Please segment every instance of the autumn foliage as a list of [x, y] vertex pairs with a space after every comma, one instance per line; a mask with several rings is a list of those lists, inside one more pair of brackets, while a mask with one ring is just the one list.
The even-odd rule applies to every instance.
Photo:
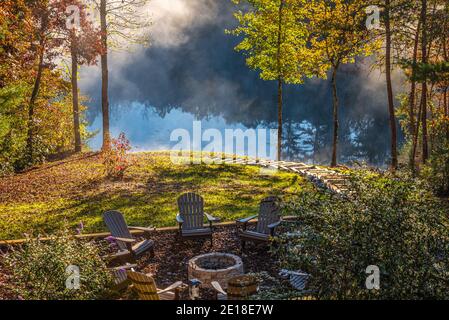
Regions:
[[123, 179], [124, 173], [133, 163], [130, 159], [127, 153], [131, 148], [130, 143], [123, 132], [115, 139], [111, 139], [111, 146], [110, 150], [105, 150], [102, 155], [106, 173], [109, 178], [114, 179]]
[[[78, 90], [73, 84], [77, 74], [77, 66], [81, 64], [92, 64], [96, 62], [96, 57], [102, 50], [99, 39], [99, 33], [86, 18], [86, 8], [80, 0], [4, 0], [0, 9], [0, 145], [0, 174], [19, 171], [43, 161], [50, 155], [72, 150], [76, 140], [80, 141], [88, 137], [84, 115], [85, 106], [73, 102], [78, 99]], [[76, 31], [67, 28], [67, 9], [70, 5], [80, 8], [80, 24]], [[75, 52], [76, 64], [72, 76], [67, 75], [61, 67], [68, 54], [73, 57]]]

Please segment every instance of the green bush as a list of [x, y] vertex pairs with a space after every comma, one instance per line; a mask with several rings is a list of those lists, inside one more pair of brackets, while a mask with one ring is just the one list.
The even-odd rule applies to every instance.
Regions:
[[[301, 270], [311, 274], [310, 287], [318, 299], [449, 299], [449, 226], [447, 208], [429, 192], [408, 177], [396, 178], [384, 174], [363, 172], [354, 174], [351, 179], [351, 196], [347, 198], [322, 193], [313, 196], [309, 193], [300, 195], [285, 205], [286, 214], [298, 216], [298, 223], [288, 227], [278, 241], [277, 251], [282, 266], [292, 270]], [[368, 290], [365, 283], [368, 276], [365, 269], [371, 265], [379, 266], [380, 272], [380, 289]]]
[[[20, 297], [27, 300], [77, 300], [106, 298], [109, 294], [109, 289], [112, 285], [112, 277], [100, 255], [101, 251], [97, 244], [76, 239], [65, 232], [47, 241], [35, 240], [30, 240], [19, 248], [12, 249], [4, 256], [4, 263], [12, 278], [12, 289]], [[66, 268], [70, 266], [79, 266], [79, 288], [69, 289], [66, 285], [66, 281], [73, 284], [70, 277], [74, 272]]]
[[446, 117], [436, 118], [432, 124], [433, 133], [432, 142], [432, 149], [428, 163], [424, 167], [421, 173], [423, 180], [427, 182], [432, 190], [439, 196], [449, 196], [449, 118]]

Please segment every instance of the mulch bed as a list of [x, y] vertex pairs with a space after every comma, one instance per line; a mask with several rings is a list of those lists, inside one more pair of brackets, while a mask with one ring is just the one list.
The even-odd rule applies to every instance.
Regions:
[[[277, 277], [279, 270], [276, 263], [276, 259], [273, 255], [269, 253], [269, 246], [262, 244], [247, 243], [244, 251], [242, 253], [236, 226], [219, 226], [214, 230], [212, 247], [209, 239], [185, 240], [181, 239], [176, 231], [156, 231], [152, 237], [155, 242], [155, 255], [152, 259], [147, 255], [145, 255], [137, 261], [139, 271], [152, 274], [159, 288], [164, 288], [177, 281], [188, 282], [187, 264], [190, 259], [194, 257], [205, 253], [216, 252], [232, 253], [242, 258], [244, 266], [244, 273], [254, 273], [264, 271], [271, 275]], [[214, 294], [211, 290], [202, 289], [201, 293], [203, 299], [211, 299]], [[181, 296], [187, 298], [186, 293]]]
[[[187, 264], [190, 259], [198, 255], [206, 253], [215, 252], [232, 253], [242, 258], [244, 266], [244, 273], [255, 273], [264, 271], [273, 276], [278, 277], [279, 268], [276, 263], [276, 257], [269, 253], [269, 249], [268, 245], [260, 244], [247, 243], [244, 252], [241, 251], [237, 228], [234, 224], [229, 226], [217, 226], [213, 235], [213, 241], [212, 246], [209, 239], [185, 240], [180, 238], [177, 231], [155, 231], [151, 237], [155, 242], [155, 256], [150, 258], [150, 254], [145, 254], [137, 261], [138, 271], [152, 274], [159, 288], [163, 289], [168, 286], [177, 281], [182, 281], [187, 284], [188, 280]], [[9, 278], [1, 269], [0, 264], [0, 299], [18, 299], [12, 292], [7, 289], [6, 283], [9, 282]], [[121, 293], [120, 299], [137, 299], [136, 293], [129, 289]], [[202, 299], [213, 299], [215, 294], [212, 290], [202, 289], [201, 291]], [[184, 290], [181, 295], [181, 299], [188, 299], [188, 290]]]

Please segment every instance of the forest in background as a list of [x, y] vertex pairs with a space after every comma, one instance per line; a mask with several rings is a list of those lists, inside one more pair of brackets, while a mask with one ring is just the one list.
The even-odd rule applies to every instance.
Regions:
[[[385, 75], [385, 89], [388, 98], [384, 105], [390, 115], [389, 121], [391, 136], [391, 167], [394, 171], [399, 165], [434, 181], [437, 191], [443, 194], [448, 192], [449, 171], [448, 62], [448, 3], [443, 0], [398, 1], [334, 0], [252, 0], [248, 1], [235, 1], [238, 27], [225, 32], [240, 38], [242, 42], [235, 48], [245, 54], [248, 66], [259, 71], [263, 80], [276, 81], [278, 85], [278, 102], [279, 158], [283, 141], [283, 89], [286, 84], [302, 84], [308, 77], [332, 78], [333, 113], [328, 115], [333, 120], [332, 165], [337, 165], [339, 134], [339, 72], [342, 65], [356, 63], [358, 57], [372, 56], [372, 67], [380, 70]], [[144, 17], [147, 0], [127, 0], [119, 2], [111, 0], [8, 0], [3, 2], [0, 14], [0, 139], [1, 173], [18, 172], [41, 162], [53, 155], [71, 151], [79, 152], [82, 145], [90, 135], [84, 115], [87, 98], [78, 93], [78, 70], [80, 65], [99, 63], [101, 67], [103, 131], [103, 151], [110, 147], [109, 123], [108, 52], [130, 44], [146, 44], [150, 30], [150, 21]], [[391, 83], [391, 70], [401, 70], [406, 77], [405, 92], [394, 92]], [[406, 144], [401, 150], [397, 150], [397, 122], [405, 134]], [[99, 22], [89, 18], [89, 11], [94, 7], [99, 13]], [[78, 16], [73, 16], [70, 6], [79, 8]], [[77, 28], [68, 28], [67, 20], [77, 24]], [[401, 104], [395, 105], [395, 97]]]

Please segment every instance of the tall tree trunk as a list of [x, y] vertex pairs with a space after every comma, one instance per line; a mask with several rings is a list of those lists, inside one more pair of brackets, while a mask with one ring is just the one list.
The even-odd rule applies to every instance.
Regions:
[[277, 48], [277, 57], [278, 79], [278, 135], [277, 156], [277, 160], [281, 162], [282, 156], [282, 131], [283, 133], [282, 126], [282, 115], [283, 109], [282, 111], [283, 98], [282, 96], [283, 82], [281, 66], [281, 55], [282, 33], [283, 11], [285, 0], [280, 0], [279, 11], [278, 31]]
[[283, 109], [283, 95], [282, 91], [283, 87], [283, 83], [281, 78], [279, 78], [278, 81], [278, 137], [277, 156], [277, 160], [281, 162], [282, 154], [282, 145], [283, 125], [283, 115], [282, 117]]
[[28, 121], [26, 150], [27, 154], [27, 159], [30, 165], [34, 160], [34, 156], [33, 152], [34, 146], [34, 110], [35, 102], [37, 98], [39, 91], [44, 66], [43, 65], [44, 55], [44, 51], [43, 44], [41, 44], [41, 48], [39, 51], [40, 53], [38, 65], [38, 70], [30, 100], [28, 108]]
[[[416, 72], [415, 68], [417, 63], [417, 59], [419, 43], [419, 38], [421, 22], [419, 20], [415, 36], [414, 44], [413, 59], [412, 75], [411, 88], [409, 98], [409, 134], [414, 143], [414, 138], [416, 134], [417, 126], [418, 128], [419, 119], [416, 120], [416, 125], [415, 123], [416, 85], [416, 81], [413, 79]], [[415, 162], [416, 146], [413, 142], [412, 152], [410, 152], [410, 159], [409, 164], [410, 168], [414, 173], [415, 169]]]
[[388, 101], [389, 119], [391, 139], [391, 168], [393, 171], [397, 169], [398, 162], [397, 155], [397, 133], [393, 93], [391, 75], [391, 39], [390, 16], [390, 0], [385, 0], [385, 18], [386, 40], [385, 66], [386, 70], [386, 75], [387, 91]]
[[[413, 162], [415, 163], [416, 154], [417, 150], [418, 140], [420, 128], [420, 126], [422, 115], [421, 117], [422, 111], [422, 101], [421, 101], [417, 115], [417, 121], [415, 129], [414, 137], [413, 138], [412, 153], [411, 157], [413, 158]], [[416, 167], [415, 165], [411, 168], [412, 170], [413, 175], [415, 175], [416, 171]]]
[[74, 150], [76, 152], [81, 152], [81, 145], [80, 124], [79, 115], [78, 82], [77, 73], [78, 65], [78, 61], [76, 41], [74, 37], [72, 39], [71, 48], [72, 70], [71, 82], [72, 84], [72, 100], [73, 110], [74, 132], [74, 143], [75, 141]]
[[[422, 162], [426, 163], [428, 156], [428, 143], [427, 120], [427, 83], [425, 78], [422, 84], [422, 98], [421, 96], [422, 103], [422, 116], [421, 120], [422, 124]], [[422, 63], [427, 65], [427, 4], [427, 0], [422, 0], [421, 16], [422, 30]]]
[[[448, 42], [444, 40], [449, 38], [448, 27], [449, 29], [448, 20], [447, 18], [445, 21], [443, 47], [443, 56], [445, 60], [445, 61], [449, 61], [447, 43]], [[444, 107], [443, 105], [444, 111], [444, 115], [449, 118], [449, 103], [448, 98], [449, 82], [445, 82], [444, 85], [444, 95], [443, 99]], [[446, 134], [448, 141], [449, 139], [449, 123], [446, 123]], [[446, 6], [446, 11], [449, 12], [449, 4], [447, 1]]]
[[409, 98], [409, 134], [411, 137], [414, 135], [415, 129], [415, 115], [416, 85], [416, 81], [413, 79], [415, 75], [416, 71], [415, 67], [417, 63], [418, 48], [419, 44], [420, 23], [419, 21], [417, 28], [414, 41], [413, 59], [412, 64], [413, 65], [412, 72], [412, 77], [410, 93]]
[[107, 38], [107, 28], [106, 17], [107, 13], [106, 8], [106, 0], [101, 0], [100, 5], [100, 11], [101, 33], [101, 40], [104, 47], [104, 52], [101, 56], [102, 85], [102, 106], [103, 128], [103, 143], [102, 150], [110, 150], [110, 140], [109, 117], [109, 112], [108, 89], [108, 73]]
[[338, 67], [333, 67], [332, 76], [332, 81], [333, 103], [333, 149], [332, 153], [331, 166], [334, 166], [333, 167], [337, 165], [337, 157], [338, 137], [339, 120], [338, 115], [338, 103], [339, 105], [337, 90], [337, 78], [336, 80], [337, 75]]
[[[444, 93], [443, 101], [444, 105], [444, 114], [447, 119], [449, 116], [449, 110], [448, 87], [446, 87]], [[449, 138], [449, 125], [446, 121], [446, 134], [448, 140]]]
[[320, 125], [318, 124], [316, 125], [315, 126], [315, 133], [313, 145], [313, 163], [317, 163], [317, 156], [319, 144], [319, 137]]

